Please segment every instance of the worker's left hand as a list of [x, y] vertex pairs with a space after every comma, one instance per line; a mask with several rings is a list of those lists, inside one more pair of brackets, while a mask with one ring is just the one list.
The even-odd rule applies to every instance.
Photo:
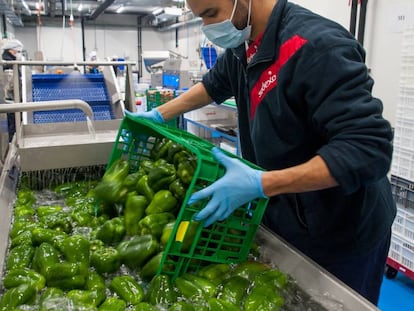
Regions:
[[223, 165], [226, 169], [224, 176], [206, 188], [194, 193], [190, 198], [188, 204], [192, 204], [200, 200], [210, 197], [208, 204], [198, 213], [194, 216], [194, 220], [198, 221], [205, 220], [204, 226], [208, 227], [217, 220], [221, 221], [225, 219], [236, 209], [242, 205], [259, 197], [266, 197], [263, 191], [261, 179], [263, 172], [259, 170], [253, 169], [237, 159], [228, 157], [217, 148], [213, 148], [212, 152], [217, 161]]
[[165, 121], [163, 117], [159, 111], [155, 108], [151, 110], [146, 112], [131, 112], [127, 110], [125, 110], [125, 114], [134, 117], [140, 117], [151, 120], [155, 122], [162, 123], [166, 122]]

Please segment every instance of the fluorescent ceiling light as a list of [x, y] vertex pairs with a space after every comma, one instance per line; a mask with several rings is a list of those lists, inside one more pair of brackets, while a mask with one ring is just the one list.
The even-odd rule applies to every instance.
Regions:
[[80, 12], [83, 10], [83, 4], [82, 3], [80, 4], [79, 5], [77, 10]]
[[116, 10], [116, 14], [117, 12], [118, 14], [124, 11], [125, 7], [122, 5]]

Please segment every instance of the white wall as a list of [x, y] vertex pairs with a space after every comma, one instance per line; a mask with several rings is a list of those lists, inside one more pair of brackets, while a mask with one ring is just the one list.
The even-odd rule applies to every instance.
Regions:
[[[403, 28], [414, 23], [414, 0], [371, 0], [368, 4], [368, 10], [364, 45], [367, 52], [367, 64], [375, 81], [374, 90], [374, 95], [382, 99], [384, 106], [384, 116], [394, 124], [396, 107], [398, 102], [401, 49]], [[129, 56], [130, 60], [137, 61], [137, 36], [135, 28], [106, 26], [96, 27], [88, 25], [85, 32], [87, 54], [96, 47], [100, 60], [113, 55], [122, 56]], [[196, 61], [200, 62], [198, 48], [205, 43], [199, 25], [191, 25], [178, 29], [178, 47], [176, 47], [175, 30], [164, 32], [159, 32], [144, 28], [142, 34], [143, 50], [173, 50]], [[82, 59], [80, 26], [78, 22], [72, 32], [68, 27], [63, 33], [62, 27], [42, 27], [42, 49], [46, 59], [54, 60], [58, 59], [67, 60]], [[350, 12], [349, 0], [291, 0], [337, 22], [349, 29]], [[15, 28], [15, 34], [25, 45], [31, 57], [37, 49], [36, 42], [36, 28]], [[398, 22], [397, 17], [404, 14], [404, 21]], [[149, 74], [143, 71], [144, 79], [149, 79]]]

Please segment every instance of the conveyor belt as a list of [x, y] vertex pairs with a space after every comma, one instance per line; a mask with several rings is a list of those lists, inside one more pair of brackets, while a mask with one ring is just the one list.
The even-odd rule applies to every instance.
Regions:
[[[104, 78], [102, 74], [36, 74], [32, 76], [32, 97], [34, 102], [41, 101], [45, 101], [69, 99], [80, 99], [86, 101], [91, 107], [94, 113], [94, 120], [108, 120], [115, 119], [111, 106], [110, 99], [106, 87]], [[37, 111], [33, 113], [33, 122], [39, 124], [43, 123], [62, 122], [73, 122], [86, 120], [84, 113], [77, 109], [64, 109], [66, 110], [43, 111]]]

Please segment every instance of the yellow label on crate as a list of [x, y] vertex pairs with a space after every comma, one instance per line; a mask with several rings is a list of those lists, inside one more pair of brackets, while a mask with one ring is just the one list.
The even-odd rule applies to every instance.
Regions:
[[183, 241], [188, 228], [190, 223], [190, 221], [182, 221], [181, 223], [180, 221], [179, 227], [178, 227], [175, 240], [179, 242], [181, 242]]

